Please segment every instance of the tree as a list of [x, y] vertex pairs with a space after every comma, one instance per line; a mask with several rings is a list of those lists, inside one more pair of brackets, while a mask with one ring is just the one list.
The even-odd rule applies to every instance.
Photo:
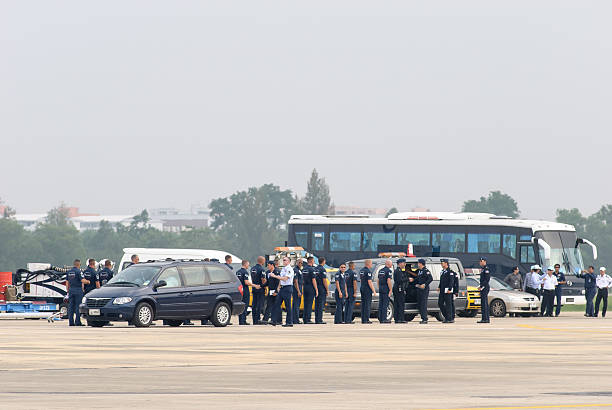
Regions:
[[236, 192], [229, 197], [214, 199], [210, 204], [212, 222], [212, 228], [220, 234], [222, 241], [233, 245], [227, 251], [234, 251], [239, 255], [245, 258], [252, 258], [263, 253], [271, 251], [273, 246], [277, 246], [282, 239], [285, 226], [296, 205], [294, 196], [290, 190], [281, 190], [278, 186], [267, 184], [260, 187], [252, 187], [244, 191]]
[[387, 212], [386, 211], [385, 217], [389, 217], [388, 216], [394, 213], [398, 213], [399, 212], [397, 208], [395, 207], [390, 208]]
[[477, 212], [492, 213], [501, 216], [508, 216], [514, 218], [518, 217], [520, 214], [517, 203], [512, 197], [499, 191], [491, 191], [487, 197], [482, 197], [478, 200], [471, 200], [465, 201], [462, 207], [462, 212]]
[[316, 169], [313, 169], [311, 176], [307, 184], [307, 190], [304, 198], [300, 202], [300, 212], [307, 214], [317, 215], [330, 214], [334, 213], [334, 207], [330, 195], [329, 187], [324, 178], [320, 178]]
[[45, 222], [38, 225], [36, 229], [33, 233], [33, 238], [40, 246], [41, 252], [39, 260], [48, 262], [55, 265], [65, 265], [70, 266], [75, 258], [85, 258], [86, 256], [82, 238], [79, 232], [76, 228], [70, 221], [68, 217], [68, 211], [63, 203], [58, 207], [54, 208], [48, 212]]
[[14, 209], [7, 205], [5, 205], [5, 203], [0, 197], [0, 209], [2, 209], [2, 213], [0, 216], [0, 218], [9, 218], [13, 217], [16, 213]]
[[46, 224], [56, 226], [66, 226], [70, 224], [68, 210], [63, 201], [59, 206], [52, 209], [48, 211], [45, 221]]
[[145, 209], [139, 214], [134, 216], [131, 223], [130, 224], [130, 228], [133, 230], [144, 228], [147, 228], [150, 221], [150, 218], [147, 210]]

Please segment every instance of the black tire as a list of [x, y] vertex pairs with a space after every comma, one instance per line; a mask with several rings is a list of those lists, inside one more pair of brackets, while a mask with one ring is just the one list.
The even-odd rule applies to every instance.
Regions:
[[178, 327], [182, 325], [184, 321], [182, 320], [167, 320], [165, 321], [169, 326], [174, 327]]
[[442, 322], [445, 320], [444, 315], [443, 316], [442, 312], [439, 311], [433, 314], [437, 321]]
[[507, 311], [505, 303], [500, 299], [495, 299], [491, 302], [490, 307], [490, 312], [492, 316], [497, 317], [505, 317], [507, 313]]
[[102, 327], [108, 324], [110, 322], [106, 321], [98, 321], [88, 320], [87, 323], [88, 326], [93, 327]]
[[228, 303], [224, 302], [218, 302], [214, 309], [210, 320], [215, 327], [223, 327], [227, 326], [230, 322], [231, 318], [231, 309]]
[[134, 317], [132, 323], [137, 327], [148, 327], [152, 324], [154, 317], [154, 313], [153, 309], [150, 304], [145, 302], [140, 302], [136, 307], [134, 313]]
[[472, 318], [476, 316], [478, 312], [478, 309], [471, 309], [463, 311], [461, 316], [464, 317]]
[[409, 322], [413, 320], [414, 320], [417, 315], [415, 314], [405, 314], [404, 317], [407, 322]]
[[66, 303], [61, 303], [59, 307], [59, 311], [61, 314], [61, 318], [64, 319], [68, 319], [68, 304]]
[[386, 321], [392, 321], [394, 317], [394, 306], [392, 301], [390, 301], [387, 310]]

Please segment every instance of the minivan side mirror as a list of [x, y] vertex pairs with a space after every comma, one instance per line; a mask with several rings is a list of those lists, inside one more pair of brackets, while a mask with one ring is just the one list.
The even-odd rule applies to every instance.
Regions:
[[167, 286], [167, 282], [163, 280], [160, 280], [154, 285], [153, 290], [156, 290], [161, 287]]

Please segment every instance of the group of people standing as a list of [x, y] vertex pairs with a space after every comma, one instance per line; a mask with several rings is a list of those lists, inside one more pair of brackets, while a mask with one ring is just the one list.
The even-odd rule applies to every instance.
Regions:
[[81, 272], [81, 261], [78, 259], [74, 259], [73, 266], [66, 274], [66, 286], [67, 290], [65, 299], [67, 306], [69, 322], [69, 326], [83, 326], [80, 318], [79, 307], [84, 296], [92, 290], [98, 288], [106, 283], [113, 277], [112, 262], [106, 259], [104, 269], [96, 270], [96, 259], [88, 259], [88, 265], [86, 269]]

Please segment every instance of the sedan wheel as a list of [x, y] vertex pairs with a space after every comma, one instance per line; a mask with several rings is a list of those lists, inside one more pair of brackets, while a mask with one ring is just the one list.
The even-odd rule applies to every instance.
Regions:
[[506, 314], [506, 306], [504, 302], [500, 299], [496, 299], [491, 302], [490, 307], [491, 314], [495, 317], [504, 317]]

